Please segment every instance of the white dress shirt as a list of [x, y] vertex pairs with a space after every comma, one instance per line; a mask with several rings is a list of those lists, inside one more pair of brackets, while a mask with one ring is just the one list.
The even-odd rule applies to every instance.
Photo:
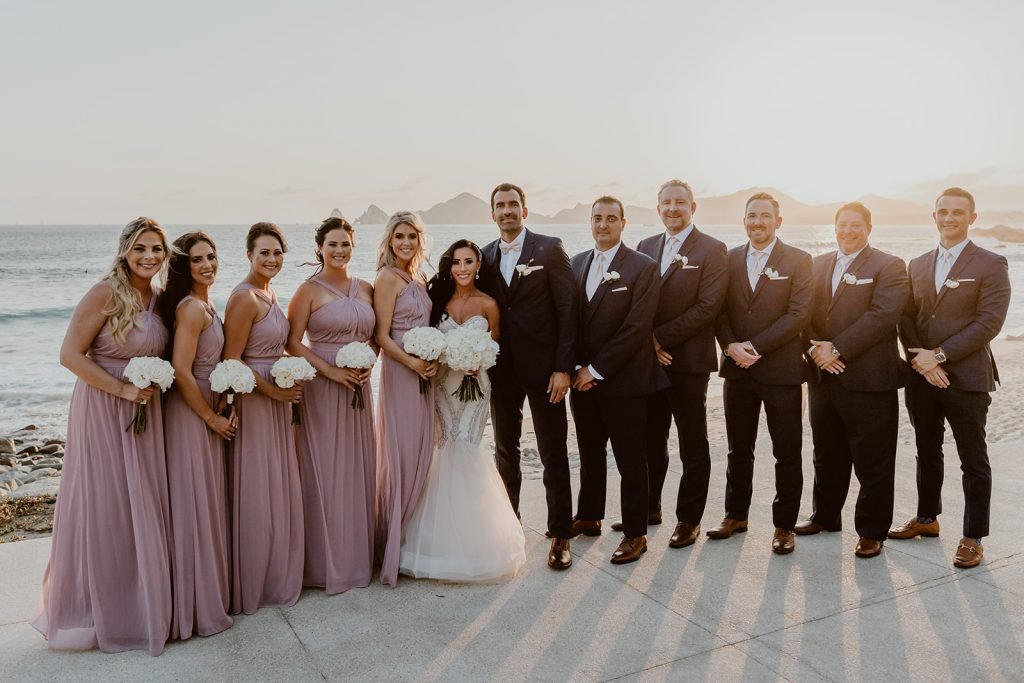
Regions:
[[971, 240], [966, 239], [948, 249], [939, 244], [937, 254], [935, 272], [935, 290], [937, 294], [940, 292], [951, 271], [953, 265]]
[[673, 257], [678, 253], [681, 246], [693, 231], [694, 226], [691, 222], [686, 228], [674, 235], [667, 231], [665, 234], [665, 245], [662, 256], [660, 274], [664, 275], [668, 270], [672, 263]]
[[[617, 244], [606, 251], [602, 252], [596, 248], [593, 250], [594, 254], [587, 279], [588, 299], [592, 299], [597, 287], [601, 286], [601, 282], [597, 278], [598, 272], [597, 268], [598, 256], [601, 255], [604, 257], [603, 272], [606, 273], [610, 270], [610, 265], [621, 245], [621, 239]], [[605, 379], [592, 365], [588, 365], [587, 368], [592, 376], [599, 381]], [[592, 279], [597, 280], [597, 286], [595, 286], [593, 292], [590, 292], [590, 288]]]
[[843, 276], [846, 272], [851, 264], [864, 249], [867, 245], [865, 247], [851, 254], [846, 254], [840, 250], [837, 253], [837, 260], [833, 271], [831, 289], [832, 294], [834, 295]]
[[502, 240], [499, 241], [499, 249], [503, 246], [507, 245], [505, 250], [500, 250], [500, 256], [499, 269], [506, 283], [510, 285], [524, 244], [526, 230], [524, 227], [513, 241], [507, 243]]
[[757, 282], [763, 272], [770, 257], [772, 251], [777, 242], [777, 237], [766, 247], [762, 250], [755, 250], [752, 245], [749, 245], [746, 262], [748, 274], [748, 280], [752, 290], [756, 289]]

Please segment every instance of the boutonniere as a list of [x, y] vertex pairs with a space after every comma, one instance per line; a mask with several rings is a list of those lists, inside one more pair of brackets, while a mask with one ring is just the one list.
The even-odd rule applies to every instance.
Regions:
[[677, 254], [673, 256], [672, 262], [678, 265], [682, 269], [696, 269], [700, 267], [696, 265], [689, 265], [688, 257], [684, 255]]
[[536, 271], [545, 268], [542, 265], [534, 266], [529, 265], [532, 264], [534, 259], [531, 258], [527, 264], [520, 264], [516, 266], [516, 272], [518, 272], [521, 277], [525, 277]]
[[602, 283], [606, 284], [610, 283], [614, 283], [620, 279], [620, 274], [616, 271], [608, 271], [602, 275]]
[[847, 273], [843, 275], [843, 281], [848, 285], [857, 285], [857, 278], [855, 274]]

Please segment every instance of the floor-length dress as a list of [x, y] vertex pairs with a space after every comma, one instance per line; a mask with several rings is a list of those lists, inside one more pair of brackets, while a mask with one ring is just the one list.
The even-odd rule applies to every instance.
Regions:
[[[372, 579], [375, 529], [376, 458], [371, 389], [368, 383], [363, 389], [365, 409], [355, 409], [351, 405], [353, 390], [320, 375], [304, 385], [301, 425], [295, 429], [302, 484], [305, 527], [305, 560], [304, 585], [322, 587], [330, 594], [343, 592], [353, 587], [366, 587]], [[338, 297], [312, 312], [308, 321], [306, 333], [311, 350], [331, 365], [335, 365], [337, 351], [349, 342], [369, 342], [373, 336], [375, 316], [371, 304], [356, 297], [360, 281], [351, 278], [348, 296], [325, 282], [315, 277], [311, 280]]]
[[[229, 450], [232, 586], [231, 613], [253, 614], [261, 607], [293, 606], [301, 593], [303, 568], [303, 525], [301, 491], [290, 404], [272, 399], [258, 391], [235, 397], [239, 426]], [[275, 297], [245, 282], [233, 291], [251, 289], [270, 306], [268, 314], [252, 325], [242, 359], [253, 370], [272, 384], [271, 367], [282, 356], [289, 329], [288, 322]]]
[[[70, 404], [63, 470], [56, 506], [50, 559], [43, 577], [42, 611], [32, 622], [54, 649], [85, 649], [98, 647], [104, 651], [145, 650], [159, 656], [168, 637], [172, 606], [169, 554], [170, 525], [161, 398], [158, 390], [145, 408], [149, 427], [139, 435], [125, 428], [133, 422], [137, 405], [91, 386], [79, 379], [75, 383]], [[122, 345], [115, 344], [108, 320], [87, 353], [95, 363], [120, 380], [131, 357], [161, 355], [168, 333], [154, 310], [155, 294], [148, 310], [137, 313], [136, 325]]]
[[[170, 392], [165, 402], [165, 436], [172, 532], [171, 569], [174, 609], [171, 630], [171, 638], [188, 639], [194, 632], [204, 637], [225, 630], [234, 623], [229, 615], [230, 601], [225, 442], [188, 405], [180, 391]], [[216, 395], [210, 390], [209, 375], [221, 358], [224, 342], [223, 325], [212, 304], [200, 301], [213, 320], [199, 335], [192, 372], [203, 398], [214, 410]], [[188, 295], [178, 304], [178, 308], [189, 301], [198, 299]]]
[[[508, 503], [508, 496], [491, 452], [480, 445], [489, 410], [490, 384], [486, 371], [477, 377], [484, 397], [480, 400], [464, 402], [454, 395], [466, 374], [441, 365], [434, 383], [436, 408], [439, 424], [438, 442], [420, 502], [405, 529], [405, 537], [401, 550], [400, 571], [410, 576], [458, 581], [498, 581], [514, 577], [526, 563], [525, 539], [520, 522]], [[477, 315], [460, 325], [449, 317], [441, 321], [439, 329], [446, 332], [457, 327], [488, 331], [487, 318]]]
[[[378, 466], [378, 530], [382, 545], [379, 551], [382, 558], [380, 579], [383, 584], [396, 586], [400, 551], [404, 528], [418, 504], [433, 455], [435, 421], [433, 392], [419, 393], [419, 375], [382, 353], [379, 407], [377, 416]], [[431, 303], [424, 284], [401, 275], [408, 283], [396, 298], [390, 334], [400, 346], [407, 330], [429, 325]]]

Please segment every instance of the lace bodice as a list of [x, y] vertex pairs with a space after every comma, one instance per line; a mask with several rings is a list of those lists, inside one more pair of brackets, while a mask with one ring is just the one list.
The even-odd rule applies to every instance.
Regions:
[[[435, 385], [435, 410], [439, 421], [438, 438], [438, 445], [442, 445], [448, 441], [461, 440], [476, 446], [480, 443], [488, 415], [491, 386], [486, 372], [479, 373], [478, 378], [483, 395], [481, 401], [463, 402], [453, 395], [460, 385], [464, 376], [463, 372], [455, 371], [442, 364], [439, 369]], [[458, 328], [489, 330], [487, 319], [481, 315], [474, 315], [461, 324], [450, 317], [445, 317], [438, 325], [439, 331], [446, 332]]]

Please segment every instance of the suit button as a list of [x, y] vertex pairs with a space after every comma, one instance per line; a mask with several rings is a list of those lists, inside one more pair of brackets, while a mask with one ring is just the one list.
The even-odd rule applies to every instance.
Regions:
[[934, 320], [935, 316], [933, 313], [931, 316], [932, 320], [933, 318]]

